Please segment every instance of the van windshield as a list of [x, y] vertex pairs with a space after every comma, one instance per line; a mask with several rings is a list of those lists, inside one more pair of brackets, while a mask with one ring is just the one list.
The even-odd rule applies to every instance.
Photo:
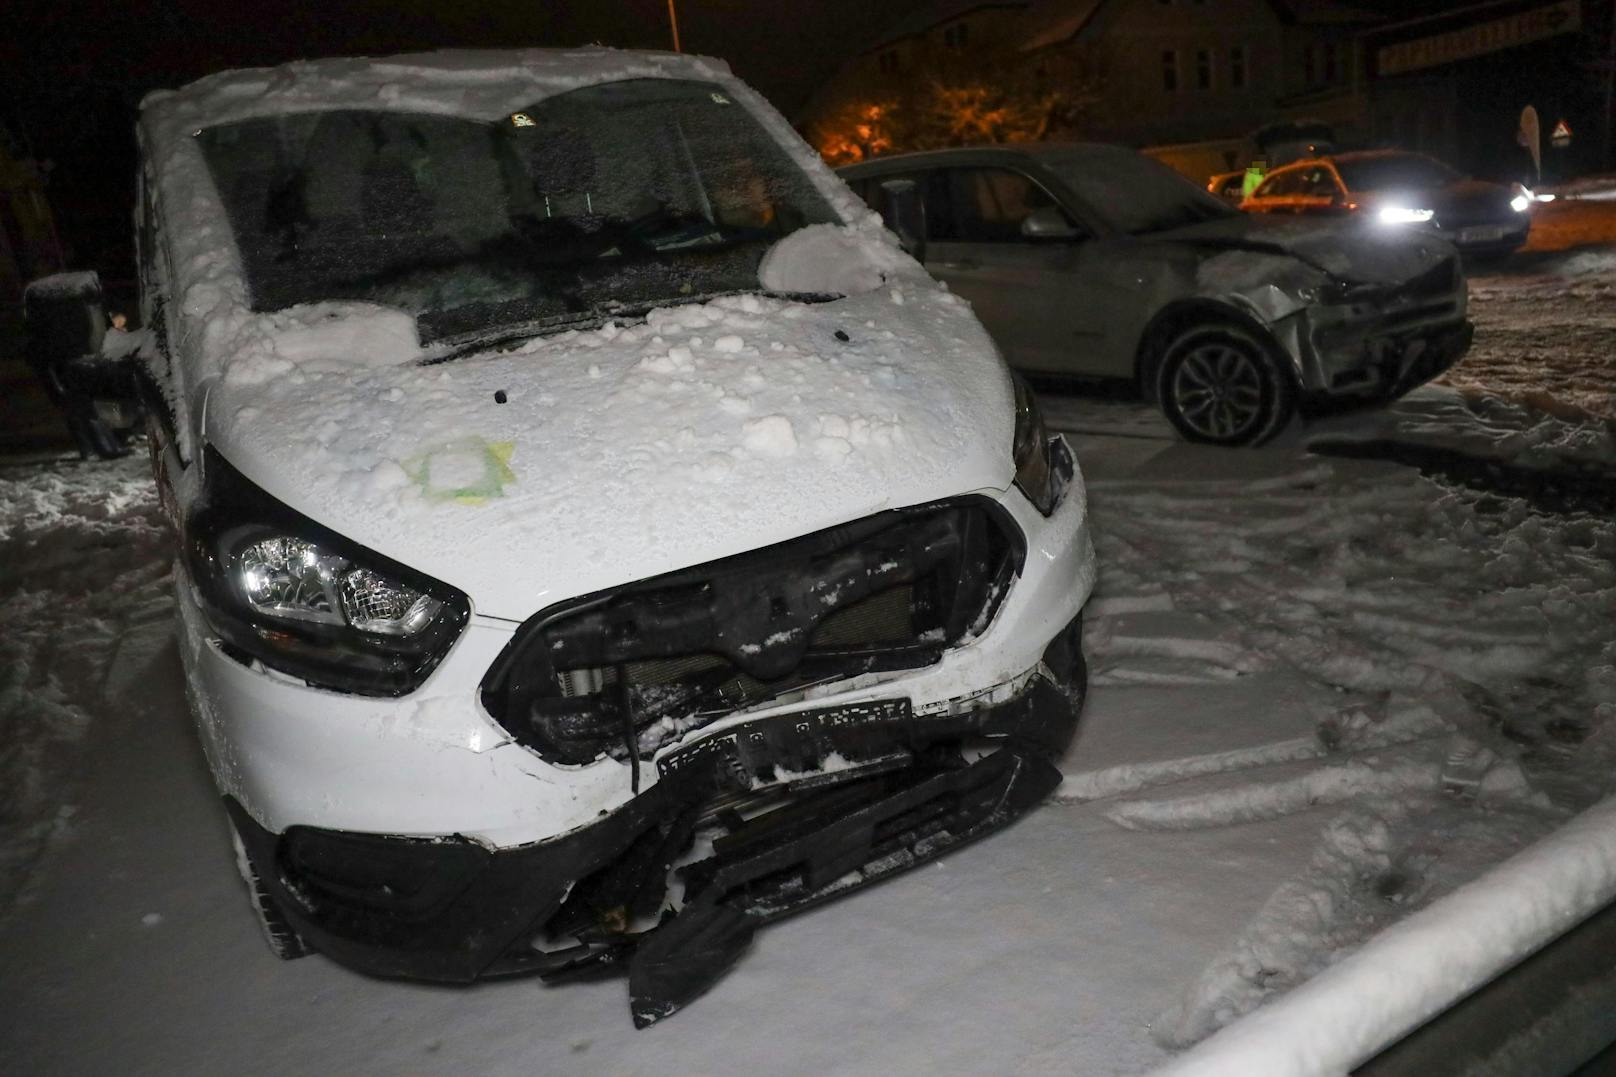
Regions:
[[778, 238], [807, 225], [838, 220], [804, 172], [748, 112], [716, 84], [664, 79], [636, 79], [597, 85], [554, 96], [493, 122], [440, 115], [357, 110], [283, 114], [209, 128], [197, 135], [235, 235], [255, 310], [268, 311], [316, 301], [359, 300], [405, 309], [416, 316], [422, 344], [515, 324], [569, 324], [621, 310], [760, 287], [756, 271], [764, 253]]

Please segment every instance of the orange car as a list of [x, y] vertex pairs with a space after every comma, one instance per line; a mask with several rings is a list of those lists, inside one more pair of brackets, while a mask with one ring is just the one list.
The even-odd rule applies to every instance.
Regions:
[[1362, 214], [1380, 226], [1425, 229], [1446, 239], [1468, 254], [1505, 254], [1523, 244], [1528, 236], [1533, 193], [1518, 184], [1512, 187], [1465, 177], [1445, 164], [1426, 155], [1404, 151], [1380, 150], [1342, 153], [1312, 158], [1274, 170], [1241, 206], [1244, 211], [1275, 214], [1337, 215]]

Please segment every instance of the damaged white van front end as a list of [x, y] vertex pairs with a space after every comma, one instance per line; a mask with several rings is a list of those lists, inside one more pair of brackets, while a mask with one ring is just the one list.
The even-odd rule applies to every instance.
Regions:
[[158, 344], [148, 363], [157, 477], [182, 543], [177, 578], [187, 676], [204, 747], [241, 844], [243, 869], [272, 942], [286, 955], [313, 950], [369, 973], [453, 981], [526, 972], [557, 978], [617, 963], [627, 967], [637, 1023], [665, 1017], [717, 979], [763, 922], [898, 871], [1005, 824], [1051, 791], [1084, 694], [1078, 615], [1095, 579], [1081, 477], [1064, 440], [1050, 437], [966, 305], [932, 282], [766, 104], [712, 60], [588, 50], [312, 62], [215, 76], [145, 103], [140, 250], [144, 309]]

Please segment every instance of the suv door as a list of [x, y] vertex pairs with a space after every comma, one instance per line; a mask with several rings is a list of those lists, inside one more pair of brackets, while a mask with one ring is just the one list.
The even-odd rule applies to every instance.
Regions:
[[[926, 269], [967, 300], [1013, 366], [1055, 371], [1069, 367], [1074, 335], [1083, 331], [1077, 313], [1082, 304], [1073, 293], [1074, 250], [1089, 234], [1038, 182], [1012, 167], [943, 167], [932, 172], [925, 183], [927, 228]], [[1023, 221], [1036, 210], [1054, 210], [1074, 229], [1070, 238], [1032, 238], [1022, 234]]]

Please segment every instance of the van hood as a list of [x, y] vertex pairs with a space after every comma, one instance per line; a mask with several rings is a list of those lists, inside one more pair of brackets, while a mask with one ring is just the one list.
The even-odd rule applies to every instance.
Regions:
[[1288, 220], [1267, 215], [1241, 213], [1149, 236], [1150, 240], [1215, 252], [1242, 250], [1289, 256], [1348, 284], [1395, 284], [1419, 275], [1455, 253], [1448, 243], [1427, 233], [1381, 225], [1362, 219], [1297, 218]]
[[[365, 366], [318, 354], [305, 335], [292, 356], [239, 364], [206, 385], [202, 436], [242, 473], [289, 506], [355, 541], [466, 592], [478, 613], [517, 621], [566, 598], [752, 549], [891, 508], [1011, 485], [1014, 408], [1008, 372], [966, 304], [916, 272], [862, 294], [827, 302], [800, 302], [749, 294], [654, 310], [642, 320], [539, 338], [510, 348], [439, 361]], [[325, 307], [320, 337], [355, 345], [366, 334], [332, 331], [329, 325], [389, 319]]]

